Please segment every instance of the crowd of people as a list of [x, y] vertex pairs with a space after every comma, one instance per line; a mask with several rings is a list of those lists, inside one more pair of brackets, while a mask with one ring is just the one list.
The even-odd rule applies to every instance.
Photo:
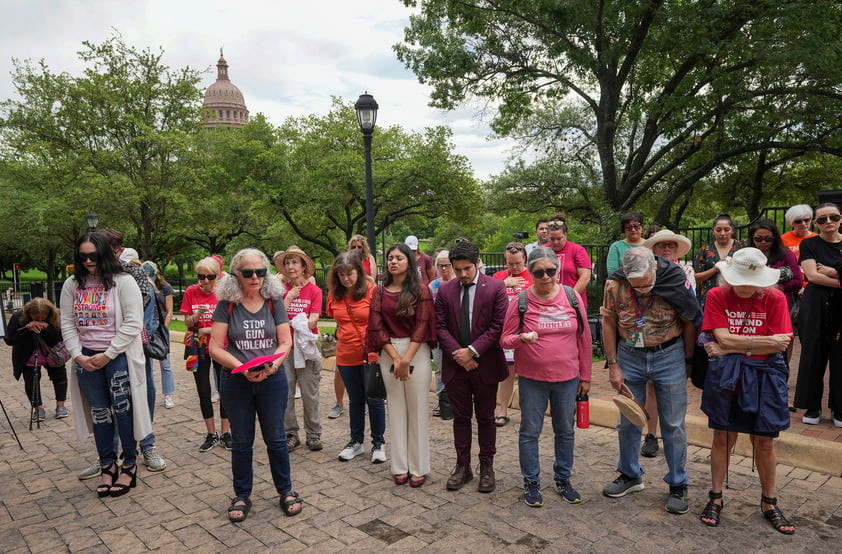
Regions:
[[[566, 216], [557, 213], [536, 223], [536, 243], [511, 242], [505, 246], [505, 269], [486, 276], [478, 248], [464, 237], [432, 257], [420, 251], [415, 235], [387, 249], [381, 283], [364, 237], [355, 234], [329, 267], [325, 313], [337, 323], [335, 402], [329, 417], [340, 417], [348, 395], [349, 441], [337, 455], [344, 463], [364, 454], [368, 418], [371, 463], [390, 463], [394, 484], [422, 488], [430, 471], [428, 395], [434, 369], [438, 404], [433, 414], [452, 422], [456, 464], [444, 486], [458, 491], [474, 478], [471, 449], [476, 428], [478, 492], [495, 491], [496, 429], [510, 423], [508, 408], [517, 378], [520, 411], [518, 449], [525, 504], [536, 508], [543, 504], [538, 443], [548, 407], [553, 433], [553, 489], [570, 505], [583, 502], [573, 483], [575, 405], [590, 391], [593, 348], [585, 294], [593, 266], [585, 248], [569, 240]], [[734, 222], [725, 214], [712, 222], [713, 243], [701, 246], [692, 265], [681, 261], [692, 249], [690, 238], [645, 224], [641, 213], [624, 214], [619, 221], [624, 238], [610, 245], [607, 261], [608, 273], [600, 309], [608, 380], [618, 392], [639, 401], [640, 418], [621, 411], [617, 427], [619, 443], [618, 476], [603, 488], [604, 496], [618, 498], [644, 489], [640, 456], [656, 456], [661, 438], [666, 463], [667, 513], [689, 512], [686, 432], [687, 378], [702, 345], [707, 367], [701, 404], [713, 433], [710, 498], [700, 517], [704, 525], [718, 526], [729, 459], [738, 433], [750, 434], [761, 487], [761, 511], [777, 531], [789, 534], [796, 530], [776, 504], [774, 439], [790, 425], [787, 379], [793, 336], [797, 330], [802, 346], [793, 409], [804, 409], [803, 422], [816, 425], [821, 420], [824, 374], [830, 364], [829, 406], [833, 423], [842, 428], [842, 323], [840, 211], [835, 204], [821, 204], [814, 213], [808, 205], [793, 206], [785, 216], [793, 230], [782, 235], [773, 221], [762, 219], [752, 223], [746, 244], [736, 240]], [[219, 444], [231, 452], [233, 498], [226, 512], [233, 523], [245, 520], [251, 508], [255, 418], [259, 423], [281, 509], [288, 517], [301, 513], [305, 502], [293, 487], [289, 452], [303, 443], [312, 451], [321, 450], [319, 321], [323, 293], [314, 280], [315, 262], [299, 247], [291, 246], [271, 257], [250, 247], [234, 254], [227, 273], [219, 256], [204, 257], [195, 264], [198, 283], [187, 288], [179, 309], [186, 325], [187, 366], [193, 373], [206, 434], [198, 449], [205, 453]], [[141, 460], [150, 471], [163, 471], [167, 464], [155, 447], [153, 358], [145, 347], [160, 325], [168, 327], [173, 315], [173, 291], [152, 262], [142, 262], [116, 230], [82, 234], [74, 246], [74, 273], [63, 285], [59, 309], [41, 297], [28, 302], [9, 322], [6, 340], [12, 346], [15, 378], [22, 375], [34, 422], [46, 420], [38, 380], [45, 367], [55, 390], [55, 418], [68, 417], [65, 401], [69, 390], [77, 438], [94, 437], [98, 461], [80, 474], [80, 479], [100, 477], [97, 495], [119, 497], [137, 486], [137, 465]], [[173, 408], [175, 388], [169, 356], [160, 357], [164, 407]], [[369, 397], [367, 371], [379, 364], [387, 400]], [[219, 429], [214, 415], [211, 374], [219, 395]], [[70, 376], [54, 353], [63, 349], [71, 362]], [[296, 414], [296, 389], [300, 390], [302, 426]], [[384, 432], [388, 420], [390, 443], [388, 457]]]

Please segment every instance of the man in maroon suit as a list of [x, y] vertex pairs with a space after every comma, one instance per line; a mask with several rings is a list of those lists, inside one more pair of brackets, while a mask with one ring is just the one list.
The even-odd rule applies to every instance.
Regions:
[[457, 464], [446, 484], [447, 490], [458, 490], [474, 477], [470, 467], [472, 435], [471, 423], [472, 407], [476, 414], [479, 449], [479, 492], [492, 492], [496, 486], [492, 460], [496, 451], [496, 428], [494, 416], [498, 383], [506, 379], [508, 370], [504, 354], [499, 342], [508, 305], [508, 300], [504, 283], [478, 272], [479, 249], [469, 242], [459, 242], [450, 251], [449, 258], [457, 278], [441, 284], [435, 303], [438, 339], [442, 350], [442, 378], [453, 412], [454, 441], [457, 454]]

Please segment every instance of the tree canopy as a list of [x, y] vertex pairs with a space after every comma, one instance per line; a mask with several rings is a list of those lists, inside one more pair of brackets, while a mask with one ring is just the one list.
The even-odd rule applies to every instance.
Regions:
[[493, 128], [498, 135], [518, 138], [530, 163], [513, 163], [492, 186], [507, 201], [523, 201], [521, 209], [546, 211], [549, 205], [578, 213], [611, 228], [617, 216], [656, 194], [660, 199], [656, 220], [667, 224], [696, 184], [717, 176], [721, 169], [756, 164], [773, 167], [803, 155], [841, 155], [840, 126], [842, 122], [842, 6], [833, 0], [652, 0], [640, 3], [611, 0], [403, 0], [406, 5], [421, 8], [405, 31], [405, 43], [394, 45], [397, 55], [423, 82], [432, 86], [431, 104], [448, 110], [470, 101], [483, 102], [494, 111]]

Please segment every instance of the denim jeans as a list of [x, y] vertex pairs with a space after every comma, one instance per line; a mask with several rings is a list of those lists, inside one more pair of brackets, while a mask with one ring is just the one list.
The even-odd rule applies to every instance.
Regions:
[[384, 443], [385, 421], [385, 402], [381, 400], [368, 399], [366, 394], [364, 376], [364, 365], [346, 366], [338, 365], [337, 368], [340, 373], [349, 397], [350, 438], [360, 444], [364, 443], [366, 404], [368, 408], [369, 420], [372, 443], [375, 445]]
[[292, 490], [289, 455], [284, 428], [284, 412], [286, 407], [288, 387], [285, 372], [282, 370], [261, 382], [253, 383], [249, 381], [242, 375], [232, 375], [228, 370], [221, 373], [220, 391], [221, 399], [230, 409], [226, 411], [230, 421], [233, 445], [231, 455], [234, 495], [249, 497], [252, 491], [253, 481], [253, 450], [255, 435], [255, 414], [259, 420], [263, 439], [266, 445], [271, 474], [277, 491], [283, 495]]
[[[149, 357], [146, 357], [145, 364], [147, 388], [147, 398], [150, 417], [150, 421], [154, 421], [154, 412], [156, 391], [153, 373], [153, 359]], [[154, 432], [143, 438], [140, 442], [140, 451], [145, 452], [155, 446], [155, 437]]]
[[[89, 372], [74, 363], [80, 389], [91, 407], [94, 437], [101, 466], [109, 466], [117, 461], [117, 453], [114, 447], [115, 419], [123, 451], [124, 467], [130, 467], [136, 463], [137, 449], [133, 428], [132, 404], [127, 359], [125, 354], [120, 354], [99, 370]], [[82, 354], [89, 356], [98, 353], [83, 347]]]
[[[687, 379], [685, 366], [683, 341], [680, 339], [662, 351], [647, 352], [629, 347], [622, 343], [618, 347], [618, 361], [627, 385], [641, 404], [646, 404], [646, 382], [651, 381], [654, 385], [665, 458], [669, 468], [663, 480], [671, 487], [687, 486], [688, 482], [686, 470], [687, 440], [685, 421], [687, 406]], [[642, 429], [621, 415], [618, 426], [620, 454], [617, 470], [633, 479], [642, 476], [644, 472], [639, 463]]]
[[166, 358], [159, 361], [161, 371], [162, 393], [165, 395], [171, 395], [176, 392], [173, 373], [169, 353]]
[[440, 345], [432, 349], [432, 357], [435, 364], [435, 368], [436, 384], [435, 393], [438, 397], [445, 388], [442, 379], [441, 375], [442, 369], [442, 351]]
[[553, 467], [554, 479], [569, 479], [573, 465], [574, 427], [578, 378], [560, 382], [549, 382], [530, 379], [520, 376], [518, 380], [519, 400], [521, 411], [521, 421], [518, 442], [520, 467], [523, 479], [530, 482], [540, 482], [539, 439], [543, 426], [546, 409], [549, 402], [551, 419], [554, 435], [554, 462]]

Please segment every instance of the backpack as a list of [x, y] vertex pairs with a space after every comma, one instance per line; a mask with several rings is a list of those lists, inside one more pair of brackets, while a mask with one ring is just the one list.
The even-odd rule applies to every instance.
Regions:
[[[566, 285], [562, 285], [567, 295], [569, 303], [576, 313], [576, 316], [579, 327], [579, 336], [581, 337], [584, 332], [583, 319], [579, 307], [579, 303], [575, 291], [572, 287]], [[518, 302], [519, 324], [517, 334], [521, 334], [523, 327], [525, 314], [527, 310], [527, 305], [528, 301], [527, 296], [527, 290], [521, 290], [518, 295]]]

